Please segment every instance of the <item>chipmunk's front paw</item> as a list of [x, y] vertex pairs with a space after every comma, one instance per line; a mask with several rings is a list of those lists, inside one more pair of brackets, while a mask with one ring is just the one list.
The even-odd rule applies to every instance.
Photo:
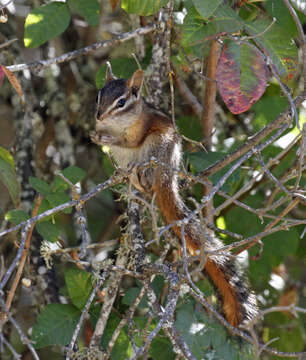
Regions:
[[95, 131], [91, 131], [89, 135], [90, 135], [90, 138], [92, 142], [97, 144], [100, 145], [100, 138], [99, 134]]
[[110, 135], [101, 133], [96, 131], [92, 131], [90, 134], [91, 141], [98, 145], [102, 145], [113, 144], [114, 140], [114, 138]]

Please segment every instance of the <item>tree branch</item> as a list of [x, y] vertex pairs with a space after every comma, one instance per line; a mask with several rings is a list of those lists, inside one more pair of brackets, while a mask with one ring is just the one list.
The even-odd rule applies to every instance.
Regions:
[[83, 56], [102, 48], [105, 48], [117, 45], [139, 36], [143, 36], [152, 32], [156, 29], [156, 25], [152, 24], [132, 31], [120, 34], [109, 40], [97, 42], [88, 46], [67, 53], [57, 57], [51, 58], [47, 60], [41, 60], [28, 63], [6, 66], [7, 69], [13, 72], [21, 71], [27, 69], [35, 70], [38, 71], [44, 68], [53, 64], [58, 64], [64, 62], [70, 61], [80, 56]]

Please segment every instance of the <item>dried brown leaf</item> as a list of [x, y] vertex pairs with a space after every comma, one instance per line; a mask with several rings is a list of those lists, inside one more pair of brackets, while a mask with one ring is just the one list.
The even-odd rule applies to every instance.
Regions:
[[23, 97], [23, 93], [22, 88], [17, 78], [14, 73], [9, 70], [4, 66], [1, 66], [2, 69], [6, 76], [10, 82], [12, 86], [13, 86], [20, 98], [22, 102], [23, 104], [24, 102]]

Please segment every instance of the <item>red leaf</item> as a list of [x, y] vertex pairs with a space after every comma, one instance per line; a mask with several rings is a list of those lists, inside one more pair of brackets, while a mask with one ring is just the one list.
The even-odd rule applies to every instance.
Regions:
[[219, 61], [217, 68], [216, 77], [219, 91], [226, 105], [233, 114], [238, 114], [246, 111], [261, 97], [265, 90], [269, 73], [263, 58], [259, 51], [244, 44], [240, 45], [231, 42], [228, 46], [224, 46]]

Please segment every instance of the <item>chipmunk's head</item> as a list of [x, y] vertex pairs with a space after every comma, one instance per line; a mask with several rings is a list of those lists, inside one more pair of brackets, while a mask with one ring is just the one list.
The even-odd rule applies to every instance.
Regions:
[[98, 93], [96, 100], [96, 133], [98, 133], [100, 139], [99, 143], [108, 144], [117, 144], [119, 137], [123, 138], [127, 136], [128, 130], [132, 128], [141, 114], [143, 101], [141, 97], [141, 93], [143, 82], [143, 74], [142, 70], [137, 70], [128, 80], [122, 79], [118, 79], [113, 75], [110, 64], [107, 62], [106, 80], [106, 84]]

